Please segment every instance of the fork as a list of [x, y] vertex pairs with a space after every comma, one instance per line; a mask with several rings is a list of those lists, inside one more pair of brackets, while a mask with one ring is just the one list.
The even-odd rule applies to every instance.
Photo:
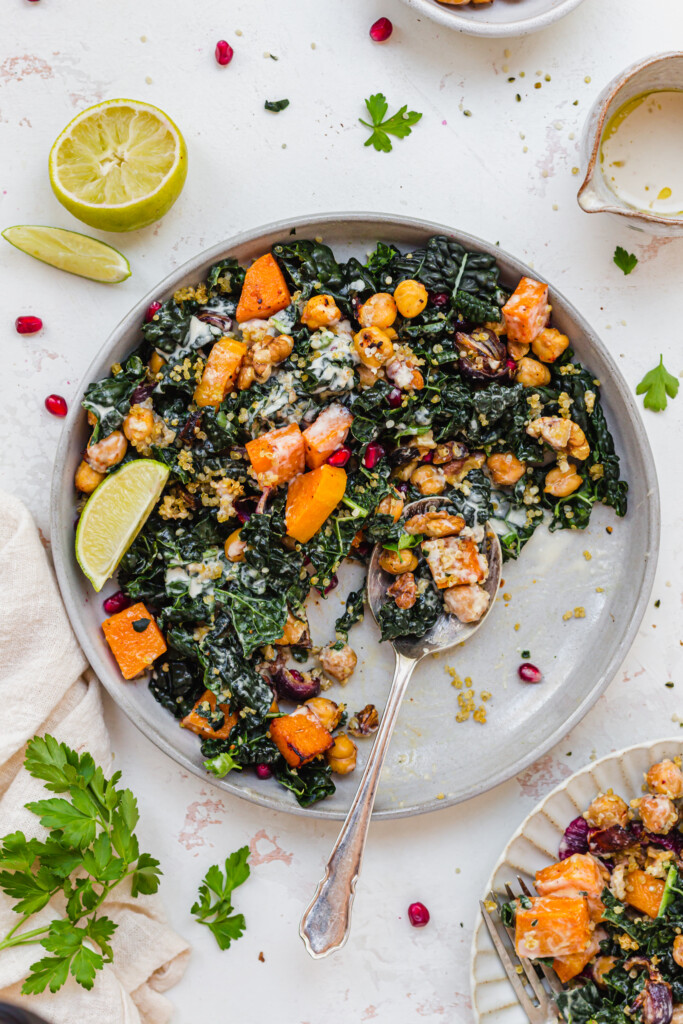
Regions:
[[[538, 963], [550, 991], [544, 985], [536, 970], [536, 966], [527, 958], [516, 954], [514, 942], [514, 929], [503, 924], [500, 912], [503, 900], [493, 891], [489, 896], [489, 901], [494, 903], [498, 912], [498, 922], [494, 917], [484, 901], [480, 901], [481, 912], [488, 931], [507, 977], [523, 1010], [532, 1024], [557, 1024], [560, 1020], [560, 1012], [553, 996], [562, 991], [562, 985], [553, 970], [547, 964]], [[522, 878], [518, 876], [518, 882], [523, 895], [530, 897], [532, 894]], [[507, 883], [504, 888], [510, 901], [518, 898]], [[505, 941], [504, 933], [509, 938], [511, 949]]]

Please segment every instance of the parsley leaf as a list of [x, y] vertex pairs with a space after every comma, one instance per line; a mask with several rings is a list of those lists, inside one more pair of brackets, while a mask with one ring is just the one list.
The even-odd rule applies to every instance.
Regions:
[[364, 146], [373, 146], [378, 151], [389, 152], [392, 148], [392, 144], [388, 134], [393, 135], [398, 138], [404, 138], [411, 134], [412, 127], [421, 119], [422, 113], [411, 111], [407, 112], [407, 104], [400, 108], [396, 113], [385, 119], [388, 108], [387, 100], [383, 94], [379, 93], [369, 97], [365, 101], [372, 123], [359, 119], [360, 123], [373, 131]]
[[245, 917], [241, 914], [234, 914], [231, 899], [233, 890], [245, 882], [251, 872], [247, 863], [249, 848], [245, 846], [230, 855], [225, 862], [225, 876], [218, 865], [214, 865], [209, 868], [198, 890], [199, 899], [191, 908], [191, 912], [199, 923], [207, 926], [213, 934], [220, 949], [224, 950], [230, 947], [232, 941], [240, 938], [246, 928]]
[[229, 752], [223, 752], [204, 762], [204, 768], [209, 772], [220, 778], [224, 777], [233, 769], [241, 770], [242, 766], [235, 760]]
[[[16, 901], [12, 908], [19, 917], [14, 926], [0, 942], [0, 951], [14, 946], [37, 944], [50, 954], [33, 963], [22, 989], [24, 995], [58, 990], [70, 975], [86, 989], [92, 989], [97, 971], [113, 960], [112, 938], [117, 924], [98, 912], [111, 890], [127, 877], [132, 876], [132, 895], [155, 892], [159, 883], [159, 863], [148, 854], [139, 852], [139, 843], [133, 831], [138, 819], [137, 803], [131, 791], [116, 788], [121, 775], [118, 771], [108, 780], [88, 752], [79, 754], [49, 735], [29, 741], [24, 762], [29, 774], [43, 781], [47, 789], [63, 795], [26, 804], [49, 831], [45, 840], [29, 839], [19, 830], [0, 839], [0, 889]], [[58, 895], [66, 916], [29, 931], [21, 930], [31, 916], [47, 906]]]
[[289, 99], [282, 99], [277, 101], [265, 101], [264, 106], [265, 109], [272, 112], [279, 112], [287, 108], [290, 102]]
[[630, 274], [638, 263], [637, 257], [633, 254], [627, 252], [622, 246], [617, 246], [614, 253], [613, 260], [617, 267], [623, 271], [624, 275]]
[[643, 401], [644, 407], [656, 412], [665, 410], [668, 403], [667, 396], [672, 399], [677, 396], [679, 388], [679, 380], [669, 373], [664, 366], [662, 354], [658, 365], [646, 374], [636, 388], [636, 395], [646, 395]]

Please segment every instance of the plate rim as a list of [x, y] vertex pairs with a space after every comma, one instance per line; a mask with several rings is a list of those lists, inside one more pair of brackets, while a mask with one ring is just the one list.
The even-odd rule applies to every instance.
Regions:
[[547, 27], [564, 17], [581, 4], [584, 0], [562, 0], [556, 7], [516, 22], [480, 23], [462, 16], [456, 7], [455, 9], [436, 5], [435, 0], [402, 0], [405, 4], [440, 25], [460, 33], [491, 39], [529, 35]]
[[[649, 750], [658, 746], [671, 744], [683, 747], [683, 735], [676, 735], [657, 738], [626, 746], [587, 763], [555, 786], [533, 807], [509, 838], [492, 868], [482, 894], [490, 892], [493, 887], [495, 876], [507, 859], [508, 853], [514, 842], [523, 836], [531, 821], [535, 816], [542, 813], [550, 800], [565, 790], [578, 778], [589, 773], [608, 762], [620, 760], [637, 751]], [[475, 965], [478, 949], [478, 938], [484, 923], [480, 909], [477, 907], [470, 951], [470, 971], [469, 975], [472, 1012], [477, 1023], [481, 1018], [475, 999], [475, 992], [478, 984], [475, 974]]]
[[[436, 811], [473, 798], [509, 780], [554, 746], [580, 721], [605, 690], [631, 648], [646, 609], [654, 581], [660, 540], [661, 517], [659, 489], [652, 450], [634, 396], [606, 345], [578, 310], [554, 285], [550, 284], [554, 296], [562, 302], [576, 329], [589, 338], [610, 370], [610, 380], [627, 412], [632, 435], [643, 458], [646, 489], [651, 498], [646, 506], [647, 557], [644, 565], [640, 593], [632, 615], [600, 679], [565, 721], [535, 749], [531, 750], [511, 766], [502, 767], [468, 794], [429, 799], [419, 803], [373, 811], [374, 819], [398, 819]], [[231, 252], [237, 246], [253, 243], [266, 236], [300, 230], [325, 231], [349, 225], [381, 224], [384, 229], [407, 229], [428, 234], [445, 234], [472, 248], [509, 262], [521, 277], [540, 273], [497, 245], [443, 223], [391, 213], [334, 211], [286, 218], [244, 230], [189, 258], [169, 273], [132, 306], [110, 332], [89, 363], [74, 392], [78, 398], [97, 372], [106, 352], [111, 351], [123, 335], [140, 320], [151, 302], [171, 292], [199, 267]], [[325, 809], [324, 802], [302, 809], [294, 800], [284, 805], [282, 800], [254, 788], [243, 789], [228, 780], [211, 777], [170, 742], [166, 735], [148, 722], [141, 721], [124, 688], [110, 685], [109, 672], [79, 620], [79, 610], [69, 584], [58, 494], [63, 484], [65, 464], [72, 442], [71, 437], [81, 413], [81, 401], [73, 401], [58, 439], [50, 491], [50, 522], [52, 554], [59, 587], [72, 628], [96, 676], [120, 709], [141, 732], [185, 770], [223, 791], [277, 811], [326, 820], [345, 820], [346, 810]]]

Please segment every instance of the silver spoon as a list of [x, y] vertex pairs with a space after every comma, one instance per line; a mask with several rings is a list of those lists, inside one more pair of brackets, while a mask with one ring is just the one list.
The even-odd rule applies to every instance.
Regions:
[[[312, 901], [303, 915], [300, 926], [300, 934], [309, 953], [314, 958], [321, 958], [342, 947], [348, 939], [355, 888], [360, 873], [366, 840], [380, 775], [403, 697], [415, 667], [426, 655], [447, 650], [461, 644], [475, 633], [483, 623], [493, 605], [500, 581], [502, 554], [497, 536], [487, 522], [485, 529], [486, 551], [489, 563], [489, 577], [483, 585], [490, 595], [489, 607], [483, 617], [474, 623], [462, 624], [455, 616], [443, 613], [431, 629], [421, 638], [399, 637], [392, 643], [396, 656], [395, 673], [380, 725], [356, 794], [329, 859], [324, 876], [319, 883]], [[386, 591], [395, 578], [381, 569], [378, 562], [383, 547], [378, 543], [373, 550], [367, 576], [369, 605], [376, 620], [383, 604], [388, 600]], [[448, 498], [432, 497], [413, 502], [403, 510], [409, 516], [435, 511], [449, 504]]]

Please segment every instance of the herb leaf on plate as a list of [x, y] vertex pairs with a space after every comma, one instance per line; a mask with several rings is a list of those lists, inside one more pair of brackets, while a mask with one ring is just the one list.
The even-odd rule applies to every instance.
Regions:
[[364, 146], [372, 145], [377, 151], [388, 152], [393, 148], [389, 135], [399, 138], [404, 138], [411, 134], [412, 129], [422, 117], [422, 113], [407, 110], [407, 105], [402, 106], [396, 113], [387, 118], [388, 104], [386, 98], [381, 92], [370, 96], [365, 102], [372, 123], [359, 119], [360, 123], [372, 131]]
[[659, 364], [646, 374], [636, 388], [636, 395], [645, 395], [643, 402], [644, 407], [656, 412], [666, 409], [668, 402], [667, 397], [673, 399], [677, 396], [679, 389], [679, 380], [667, 371], [663, 363], [663, 357], [661, 354]]

